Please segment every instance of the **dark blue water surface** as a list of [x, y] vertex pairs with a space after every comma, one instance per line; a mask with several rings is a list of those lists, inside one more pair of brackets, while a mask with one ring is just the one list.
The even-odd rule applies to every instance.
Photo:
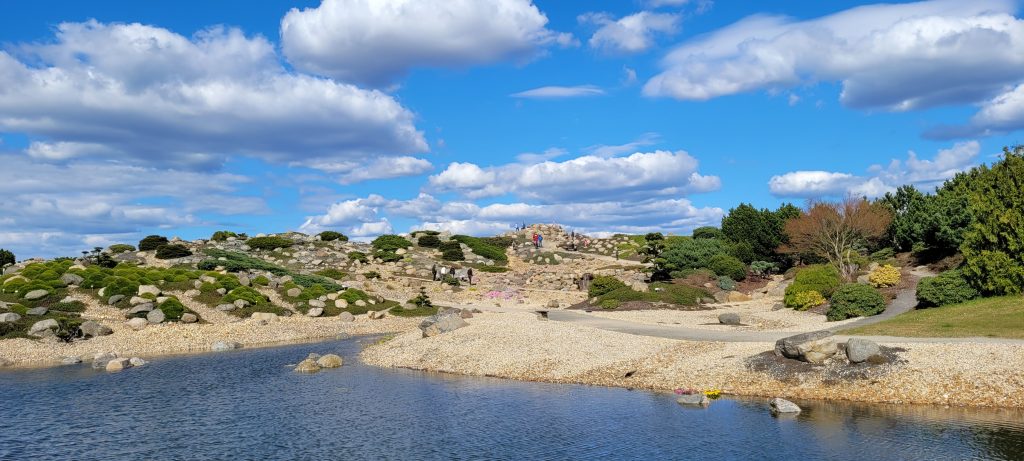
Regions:
[[[206, 355], [156, 358], [150, 365], [114, 374], [93, 371], [88, 365], [0, 373], [0, 460], [128, 460], [413, 459], [772, 459], [899, 460], [922, 459], [1024, 459], [1024, 414], [1018, 411], [945, 409], [932, 407], [859, 405], [801, 402], [806, 412], [795, 418], [773, 419], [764, 400], [717, 400], [707, 409], [680, 408], [671, 394], [583, 386], [542, 384], [378, 369], [357, 363], [356, 356], [366, 338]], [[285, 365], [304, 358], [309, 352], [342, 354], [347, 366], [313, 375], [299, 375]]]

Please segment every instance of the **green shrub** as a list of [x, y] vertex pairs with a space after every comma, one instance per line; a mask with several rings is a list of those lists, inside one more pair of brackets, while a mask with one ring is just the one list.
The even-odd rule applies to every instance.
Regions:
[[603, 299], [597, 304], [603, 309], [609, 310], [619, 308], [621, 301], [617, 299]]
[[441, 240], [437, 236], [431, 235], [425, 235], [417, 238], [417, 243], [420, 247], [431, 248], [437, 248], [441, 245]]
[[366, 263], [368, 261], [368, 257], [365, 253], [357, 251], [349, 252], [347, 256], [349, 260], [358, 261], [362, 263]]
[[340, 280], [346, 277], [348, 275], [345, 272], [335, 268], [328, 268], [315, 272], [316, 276], [317, 275], [329, 278], [331, 279]]
[[884, 311], [886, 307], [886, 301], [879, 291], [867, 284], [854, 284], [842, 285], [831, 297], [829, 310], [826, 314], [829, 321], [836, 321], [858, 316], [863, 317], [875, 315]]
[[379, 259], [384, 262], [394, 262], [402, 260], [403, 258], [402, 256], [397, 254], [395, 250], [374, 250], [373, 257]]
[[461, 250], [461, 246], [460, 242], [453, 240], [442, 242], [439, 243], [438, 249], [442, 251], [455, 250]]
[[465, 260], [465, 256], [461, 248], [449, 248], [451, 249], [444, 250], [442, 254], [442, 259], [446, 261], [461, 261]]
[[447, 274], [442, 277], [441, 282], [456, 287], [462, 285], [459, 279], [453, 275]]
[[368, 301], [370, 298], [368, 294], [360, 290], [352, 288], [350, 288], [339, 294], [339, 299], [344, 299], [350, 304], [350, 308], [357, 301], [361, 300], [364, 301]]
[[350, 239], [343, 234], [339, 232], [333, 231], [324, 231], [319, 234], [320, 239], [325, 242], [336, 241], [346, 242]]
[[920, 307], [931, 307], [962, 303], [978, 297], [979, 293], [968, 282], [959, 270], [949, 270], [935, 277], [926, 277], [921, 279], [918, 284], [916, 296]]
[[172, 297], [159, 304], [158, 308], [163, 312], [167, 320], [180, 320], [182, 315], [184, 314], [186, 310], [183, 304], [177, 299]]
[[796, 294], [793, 299], [793, 309], [800, 311], [804, 311], [823, 304], [827, 301], [819, 292], [811, 290], [813, 291], [803, 291]]
[[472, 252], [482, 257], [498, 262], [503, 263], [507, 262], [506, 248], [512, 244], [511, 239], [495, 238], [480, 238], [463, 235], [454, 235], [451, 240], [467, 245]]
[[751, 271], [757, 276], [764, 277], [769, 275], [778, 269], [778, 265], [776, 263], [765, 261], [753, 261], [750, 266]]
[[11, 251], [4, 249], [0, 249], [0, 268], [9, 264], [14, 264], [16, 261], [15, 255]]
[[127, 299], [138, 294], [139, 283], [122, 277], [115, 277], [105, 284], [104, 295], [105, 301], [109, 301], [109, 298], [115, 295], [123, 295]]
[[287, 248], [292, 246], [296, 243], [292, 240], [287, 238], [276, 236], [268, 236], [264, 237], [255, 237], [247, 240], [246, 244], [251, 248], [265, 250], [272, 250], [280, 248]]
[[129, 252], [133, 252], [137, 249], [133, 246], [128, 244], [115, 244], [108, 247], [109, 252], [113, 254], [119, 254]]
[[152, 251], [158, 249], [158, 247], [169, 244], [168, 238], [162, 236], [156, 235], [149, 235], [141, 240], [138, 245], [138, 249], [141, 251]]
[[404, 249], [414, 246], [411, 242], [405, 238], [397, 235], [389, 234], [385, 234], [374, 239], [371, 243], [374, 249], [384, 251], [388, 251], [393, 252], [399, 249]]
[[251, 283], [255, 285], [261, 286], [265, 286], [269, 285], [270, 281], [266, 276], [260, 275], [253, 279], [252, 279]]
[[715, 239], [700, 239], [682, 238], [667, 241], [665, 249], [661, 255], [674, 270], [695, 269], [709, 267], [710, 262], [713, 257], [720, 254], [729, 254], [730, 246], [726, 241]]
[[797, 271], [793, 281], [785, 291], [784, 302], [787, 307], [796, 307], [795, 297], [798, 293], [808, 291], [816, 291], [826, 298], [831, 296], [839, 287], [841, 283], [838, 271], [832, 265], [816, 265], [806, 267]]
[[238, 238], [238, 234], [235, 233], [235, 232], [223, 230], [214, 232], [210, 239], [212, 241], [225, 241], [229, 238]]
[[721, 230], [715, 227], [709, 226], [699, 227], [693, 230], [692, 235], [692, 239], [720, 239], [724, 237]]
[[246, 301], [253, 305], [265, 304], [269, 303], [266, 297], [251, 287], [240, 286], [233, 289], [224, 296], [223, 302], [228, 303], [232, 303], [236, 300], [241, 299]]
[[269, 263], [261, 259], [238, 252], [232, 252], [214, 249], [207, 249], [203, 251], [213, 259], [205, 260], [199, 263], [198, 269], [208, 271], [213, 270], [217, 267], [222, 267], [229, 272], [258, 271], [265, 271], [270, 272], [276, 275], [286, 275], [288, 270], [279, 266]]
[[156, 251], [156, 259], [173, 259], [190, 256], [193, 254], [188, 248], [183, 245], [177, 244], [169, 244], [158, 247]]
[[734, 280], [741, 281], [746, 278], [746, 267], [744, 263], [735, 257], [723, 254], [719, 254], [712, 257], [709, 262], [708, 268], [715, 272], [718, 276], [728, 276]]
[[892, 247], [887, 247], [874, 252], [869, 255], [869, 260], [873, 262], [879, 262], [879, 263], [887, 261], [890, 259], [895, 257], [895, 251]]
[[628, 288], [625, 283], [612, 276], [596, 276], [591, 282], [589, 286], [588, 293], [589, 297], [598, 297], [616, 290], [624, 288]]
[[482, 272], [493, 273], [504, 273], [509, 271], [508, 267], [500, 266], [490, 266], [485, 265], [476, 269]]
[[734, 290], [736, 286], [736, 282], [728, 276], [722, 276], [718, 277], [717, 282], [717, 286], [722, 290], [726, 291], [730, 291]]
[[368, 271], [363, 274], [365, 278], [369, 280], [374, 279], [380, 279], [380, 274], [376, 271]]

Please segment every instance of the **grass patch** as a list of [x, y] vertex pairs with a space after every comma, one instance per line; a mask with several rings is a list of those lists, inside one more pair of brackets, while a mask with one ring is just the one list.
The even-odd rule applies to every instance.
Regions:
[[926, 309], [919, 309], [902, 314], [892, 319], [867, 326], [844, 330], [843, 334], [914, 337], [985, 337], [1019, 339], [1024, 339], [1024, 298], [1017, 296], [1006, 296], [980, 299], [958, 304]]
[[[681, 285], [661, 283], [650, 284], [650, 292], [640, 292], [627, 287], [618, 288], [597, 297], [595, 305], [608, 309], [613, 309], [626, 302], [637, 301], [684, 306], [692, 306], [697, 305], [700, 299], [709, 295], [702, 289]], [[661, 291], [655, 290], [661, 287]]]
[[401, 317], [423, 317], [435, 315], [439, 309], [435, 306], [417, 308], [415, 309], [410, 309], [400, 306], [396, 306], [389, 311], [390, 314]]

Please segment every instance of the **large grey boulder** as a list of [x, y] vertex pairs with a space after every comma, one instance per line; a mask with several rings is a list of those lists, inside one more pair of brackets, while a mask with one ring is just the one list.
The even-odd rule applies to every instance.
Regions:
[[355, 318], [354, 315], [349, 312], [343, 312], [338, 315], [338, 317], [339, 321], [344, 322], [354, 322]]
[[98, 353], [94, 355], [92, 363], [92, 369], [105, 369], [108, 363], [112, 360], [117, 359], [117, 354], [112, 352], [108, 352], [104, 353]]
[[131, 360], [128, 358], [115, 358], [108, 361], [104, 369], [109, 372], [116, 372], [124, 370], [132, 367]]
[[239, 349], [243, 346], [237, 342], [223, 341], [215, 341], [211, 346], [211, 350], [217, 352], [227, 351]]
[[43, 316], [48, 312], [48, 308], [42, 306], [41, 306], [26, 310], [26, 315], [31, 316]]
[[343, 358], [335, 354], [327, 354], [316, 359], [317, 365], [322, 368], [337, 368], [343, 366]]
[[141, 296], [148, 293], [156, 296], [160, 295], [161, 292], [159, 288], [153, 285], [140, 285], [138, 289], [138, 295]]
[[881, 354], [880, 346], [876, 342], [861, 338], [850, 338], [846, 345], [846, 353], [847, 357], [851, 363], [861, 363], [867, 361], [873, 357]]
[[44, 298], [50, 293], [46, 290], [40, 289], [30, 291], [24, 295], [24, 300], [36, 300]]
[[470, 325], [456, 312], [445, 312], [425, 319], [419, 326], [422, 332], [424, 338], [434, 336], [452, 331]]
[[773, 415], [788, 414], [797, 414], [802, 411], [800, 407], [793, 402], [780, 398], [775, 398], [770, 401], [770, 410]]
[[81, 284], [84, 280], [84, 278], [76, 274], [72, 273], [64, 273], [59, 279], [66, 285], [74, 285], [76, 286]]
[[11, 312], [7, 312], [9, 313], [4, 313], [0, 314], [0, 323], [13, 323], [18, 321], [22, 318], [19, 314]]
[[181, 322], [184, 323], [188, 324], [195, 323], [198, 321], [198, 316], [194, 314], [190, 313], [184, 313], [181, 318]]
[[320, 307], [313, 307], [308, 310], [306, 315], [310, 317], [319, 317], [323, 315], [323, 313], [324, 309]]
[[166, 319], [166, 317], [162, 310], [158, 309], [154, 309], [146, 315], [147, 322], [154, 324], [158, 324], [163, 323]]
[[119, 302], [125, 298], [125, 296], [120, 294], [115, 294], [117, 295], [112, 295], [108, 300], [108, 305], [113, 305]]
[[298, 288], [291, 288], [286, 291], [286, 295], [290, 297], [298, 297], [302, 292], [302, 290]]
[[824, 362], [838, 352], [838, 347], [833, 338], [831, 331], [825, 330], [805, 333], [781, 339], [776, 342], [775, 352], [777, 356], [800, 360], [810, 363], [819, 364]]
[[318, 365], [317, 361], [311, 358], [307, 358], [295, 366], [294, 370], [295, 372], [304, 373], [315, 373], [320, 371], [321, 369], [320, 365]]
[[682, 395], [677, 398], [677, 403], [681, 405], [688, 406], [696, 406], [705, 407], [710, 404], [710, 400], [707, 396], [702, 393], [697, 393], [695, 394], [686, 394]]
[[237, 308], [234, 304], [228, 303], [217, 305], [215, 309], [219, 311], [225, 312], [229, 312], [234, 310]]
[[740, 316], [736, 313], [723, 313], [718, 316], [719, 324], [730, 325], [741, 325]]
[[81, 323], [80, 329], [84, 337], [96, 337], [109, 335], [113, 333], [112, 329], [100, 323], [93, 320], [89, 320]]
[[146, 328], [149, 323], [147, 319], [143, 318], [132, 318], [125, 323], [133, 330], [138, 331]]
[[144, 315], [149, 313], [149, 312], [153, 311], [154, 307], [154, 303], [143, 303], [145, 304], [140, 304], [133, 307], [129, 310], [129, 316], [136, 316], [140, 314]]
[[58, 322], [54, 319], [47, 319], [35, 323], [29, 328], [28, 335], [36, 337], [44, 337], [55, 336], [55, 332], [59, 327]]

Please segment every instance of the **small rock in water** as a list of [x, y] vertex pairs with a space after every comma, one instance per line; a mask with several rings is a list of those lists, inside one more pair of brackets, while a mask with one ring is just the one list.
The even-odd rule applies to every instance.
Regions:
[[339, 356], [335, 354], [327, 354], [317, 359], [316, 363], [319, 367], [324, 368], [337, 368], [343, 366], [343, 359]]
[[774, 398], [770, 403], [770, 409], [773, 415], [786, 414], [797, 414], [801, 412], [801, 408], [793, 402], [780, 398]]
[[129, 359], [125, 358], [116, 358], [106, 362], [105, 370], [109, 372], [115, 372], [124, 370], [125, 369], [133, 367]]
[[321, 368], [315, 360], [307, 358], [301, 362], [295, 367], [294, 371], [302, 373], [314, 373], [319, 372]]
[[66, 357], [62, 359], [61, 363], [64, 365], [73, 365], [82, 363], [82, 359], [80, 357], [74, 356], [69, 356], [71, 357]]
[[117, 358], [117, 354], [112, 352], [107, 352], [105, 353], [98, 353], [93, 356], [92, 368], [97, 369], [105, 369], [108, 362], [112, 360]]
[[138, 357], [132, 357], [129, 361], [130, 365], [134, 367], [140, 367], [145, 365], [149, 362], [145, 360]]
[[697, 393], [695, 394], [688, 394], [680, 395], [677, 399], [677, 403], [681, 405], [692, 406], [698, 406], [705, 407], [710, 404], [710, 400], [707, 396], [702, 393]]
[[211, 346], [211, 350], [216, 352], [234, 350], [238, 349], [242, 347], [239, 343], [235, 342], [225, 341], [215, 341]]

